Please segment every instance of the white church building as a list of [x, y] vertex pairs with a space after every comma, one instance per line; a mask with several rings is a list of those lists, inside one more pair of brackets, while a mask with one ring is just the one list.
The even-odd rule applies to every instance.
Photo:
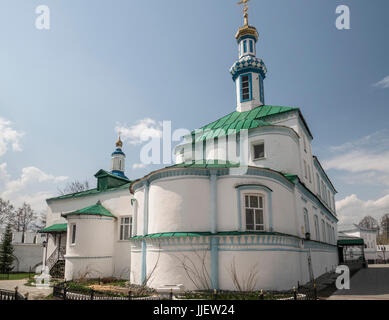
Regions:
[[124, 155], [120, 138], [112, 158], [111, 172], [101, 170], [95, 175], [98, 181], [96, 189], [46, 200], [48, 204], [47, 226], [48, 242], [45, 263], [51, 268], [64, 266], [64, 276], [68, 280], [83, 276], [95, 277], [114, 276], [126, 278], [137, 284], [146, 284], [155, 288], [167, 285], [183, 285], [185, 289], [213, 289], [236, 290], [236, 278], [244, 288], [251, 285], [254, 289], [274, 290], [289, 289], [298, 283], [305, 283], [333, 269], [338, 265], [337, 240], [337, 220], [334, 197], [336, 190], [317, 159], [312, 153], [312, 134], [299, 108], [292, 107], [265, 105], [264, 82], [267, 72], [264, 62], [255, 56], [258, 33], [255, 27], [249, 25], [245, 9], [245, 22], [235, 35], [240, 54], [230, 70], [236, 86], [236, 110], [185, 137], [185, 142], [175, 149], [176, 165], [155, 171], [135, 181], [129, 181], [124, 174]]

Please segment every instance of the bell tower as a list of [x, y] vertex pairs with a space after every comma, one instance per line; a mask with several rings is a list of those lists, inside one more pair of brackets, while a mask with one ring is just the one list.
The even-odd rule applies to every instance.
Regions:
[[264, 93], [264, 86], [263, 82], [266, 76], [267, 70], [263, 61], [256, 57], [256, 45], [259, 36], [255, 27], [248, 24], [248, 0], [241, 0], [238, 4], [244, 4], [244, 26], [240, 27], [235, 35], [238, 45], [238, 50], [239, 52], [238, 59], [229, 70], [235, 83], [237, 99], [237, 111], [240, 112], [248, 111], [265, 104]]
[[122, 177], [126, 177], [124, 173], [125, 169], [125, 158], [126, 156], [122, 149], [123, 144], [119, 136], [118, 140], [116, 143], [116, 150], [112, 153], [111, 166], [111, 173]]

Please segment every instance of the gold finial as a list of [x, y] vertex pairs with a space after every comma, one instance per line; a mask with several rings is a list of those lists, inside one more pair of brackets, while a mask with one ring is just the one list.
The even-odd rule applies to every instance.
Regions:
[[248, 25], [248, 12], [247, 14], [248, 9], [248, 5], [247, 3], [251, 0], [242, 0], [237, 4], [239, 5], [243, 4], [244, 6], [243, 12], [244, 12], [245, 25]]
[[121, 133], [119, 131], [119, 137], [117, 142], [116, 143], [116, 147], [121, 148], [122, 148], [123, 144], [120, 137]]

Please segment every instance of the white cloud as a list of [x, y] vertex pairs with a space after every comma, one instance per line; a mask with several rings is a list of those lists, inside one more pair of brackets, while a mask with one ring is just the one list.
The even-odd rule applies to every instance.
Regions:
[[376, 200], [369, 200], [365, 201], [361, 200], [355, 194], [351, 194], [353, 195], [348, 196], [341, 200], [336, 202], [336, 207], [339, 218], [339, 224], [346, 224], [359, 223], [364, 217], [368, 215], [374, 217], [379, 221], [384, 214], [389, 213], [389, 194], [386, 195]]
[[142, 144], [142, 143], [147, 141], [151, 138], [160, 138], [162, 135], [162, 125], [161, 123], [149, 118], [145, 118], [147, 119], [140, 120], [134, 125], [129, 127], [121, 124], [116, 124], [115, 131], [121, 135], [123, 141], [127, 141], [131, 144], [136, 145]]
[[0, 197], [11, 201], [16, 206], [20, 206], [24, 201], [30, 203], [33, 209], [40, 211], [45, 207], [45, 199], [54, 195], [52, 193], [45, 191], [32, 192], [32, 188], [39, 188], [39, 184], [44, 183], [49, 183], [53, 184], [65, 181], [69, 177], [61, 176], [55, 176], [44, 172], [38, 168], [34, 167], [27, 167], [22, 169], [21, 175], [18, 179], [12, 180], [11, 177], [7, 171], [7, 163], [0, 163], [0, 186], [2, 190]]
[[21, 151], [20, 140], [19, 142], [20, 138], [24, 135], [24, 133], [17, 131], [11, 127], [11, 122], [1, 117], [0, 118], [0, 156], [4, 155], [7, 151], [10, 144], [11, 146], [13, 151]]
[[329, 149], [330, 156], [327, 160], [323, 161], [323, 165], [326, 170], [332, 169], [337, 171], [336, 174], [339, 180], [346, 184], [362, 187], [368, 187], [372, 186], [381, 188], [383, 197], [373, 200], [361, 200], [356, 194], [352, 194], [339, 201], [335, 202], [340, 224], [346, 224], [359, 223], [362, 218], [368, 215], [372, 216], [379, 221], [383, 214], [389, 213], [389, 129], [385, 129], [363, 137], [354, 141], [348, 142], [338, 146], [334, 146]]
[[387, 76], [378, 82], [373, 85], [379, 87], [384, 88], [389, 88], [389, 76]]
[[141, 163], [137, 163], [133, 164], [132, 168], [135, 169], [141, 169], [146, 167], [146, 165]]
[[364, 137], [360, 139], [337, 146], [330, 147], [330, 151], [334, 155], [323, 162], [323, 166], [327, 170], [333, 169], [342, 172], [341, 178], [348, 184], [363, 183], [367, 183], [371, 184], [389, 186], [389, 130], [385, 129]]

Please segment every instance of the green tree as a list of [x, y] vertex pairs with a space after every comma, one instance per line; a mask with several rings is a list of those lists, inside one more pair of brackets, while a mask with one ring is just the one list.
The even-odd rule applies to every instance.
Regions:
[[12, 231], [11, 226], [12, 225], [8, 224], [5, 231], [0, 247], [0, 272], [7, 273], [5, 272], [9, 272], [14, 268], [12, 267], [14, 260], [14, 254], [13, 256], [14, 249], [12, 245]]

